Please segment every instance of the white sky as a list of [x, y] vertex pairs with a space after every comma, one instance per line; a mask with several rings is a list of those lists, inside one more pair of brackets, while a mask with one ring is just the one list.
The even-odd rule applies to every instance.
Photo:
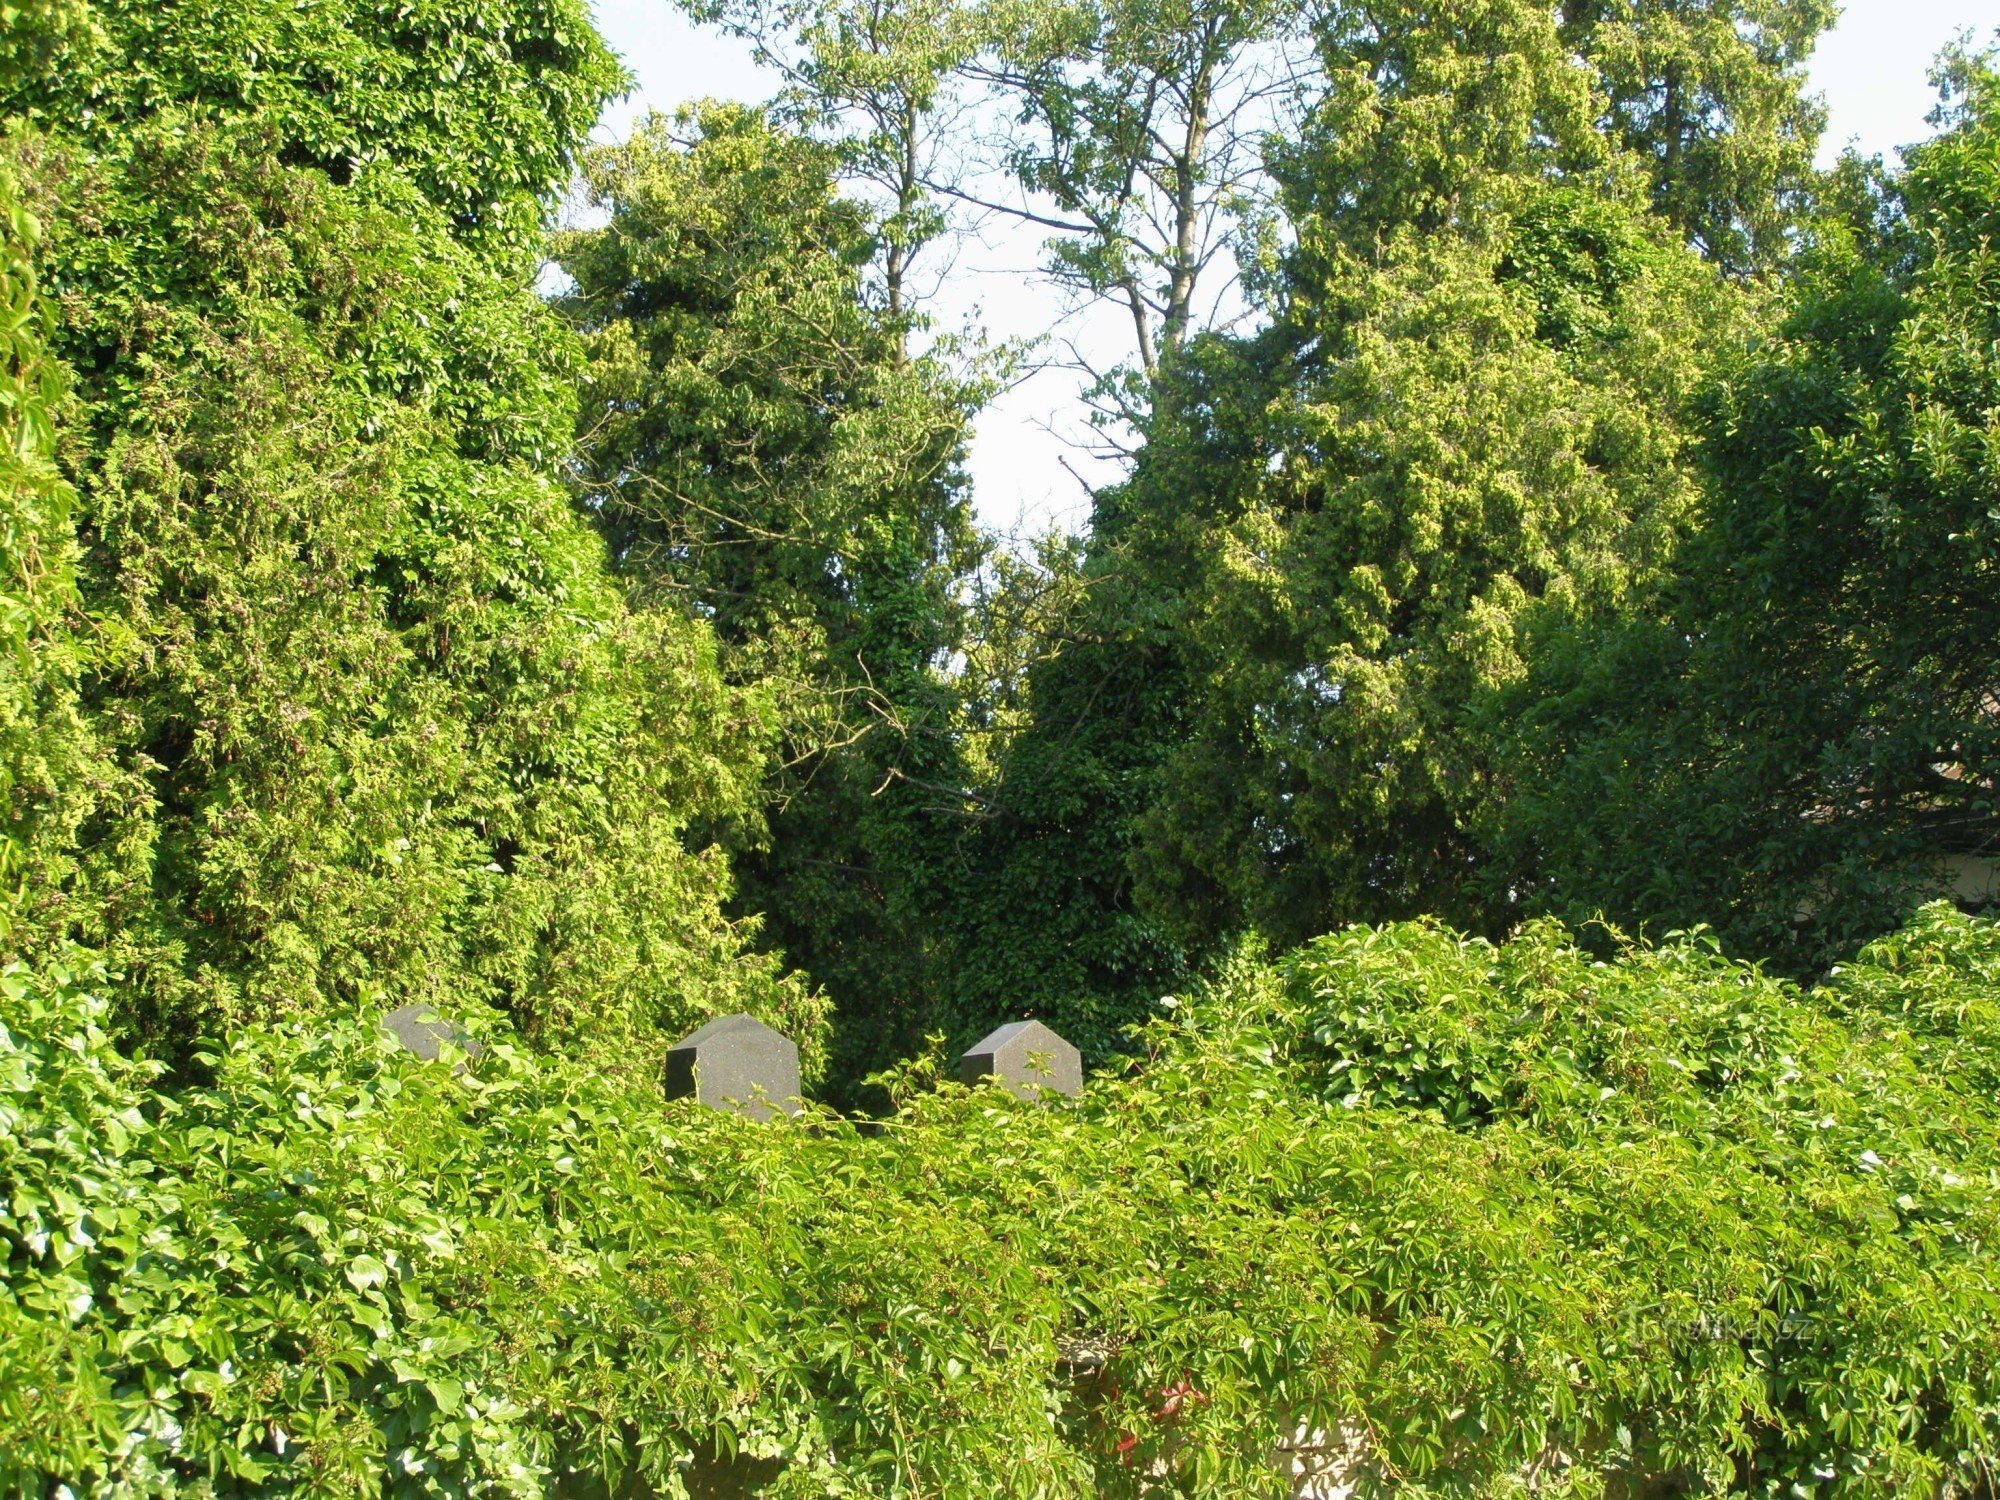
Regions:
[[[1866, 153], [1889, 153], [1930, 133], [1923, 120], [1935, 101], [1925, 75], [1935, 53], [1962, 29], [1986, 39], [2000, 26], [2000, 0], [1849, 0], [1839, 25], [1821, 42], [1811, 69], [1813, 85], [1826, 97], [1831, 120], [1822, 153], [1828, 161], [1850, 142]], [[1085, 433], [1076, 420], [1079, 377], [1058, 367], [1034, 375], [997, 399], [981, 415], [969, 458], [977, 506], [984, 525], [1018, 535], [1081, 525], [1088, 510], [1085, 483], [1109, 480], [1117, 469], [1078, 446]], [[706, 96], [759, 101], [773, 92], [772, 79], [753, 64], [744, 45], [691, 26], [669, 0], [594, 0], [599, 25], [637, 79], [635, 93], [607, 110], [599, 135], [621, 139], [641, 114]], [[1062, 304], [1032, 273], [1039, 259], [1040, 232], [1011, 229], [963, 249], [932, 312], [944, 324], [980, 323], [1001, 339], [1052, 333], [1075, 340], [1095, 359], [1119, 355], [1130, 336], [1126, 320], [1102, 307], [1079, 324], [1056, 327]]]

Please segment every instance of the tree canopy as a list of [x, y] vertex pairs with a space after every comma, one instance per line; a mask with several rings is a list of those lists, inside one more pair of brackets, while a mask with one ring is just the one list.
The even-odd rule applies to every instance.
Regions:
[[1891, 179], [1846, 168], [1786, 297], [1777, 333], [1709, 392], [1702, 424], [1703, 495], [1697, 530], [1650, 606], [1629, 622], [1592, 619], [1553, 633], [1505, 712], [1518, 717], [1496, 837], [1507, 863], [1547, 907], [1572, 914], [1600, 907], [1627, 922], [1714, 922], [1732, 941], [1804, 967], [1826, 962], [1894, 921], [1921, 894], [1958, 884], [1974, 897], [1995, 837], [1996, 716], [1991, 642], [2000, 614], [1995, 586], [1994, 347], [2000, 304], [1990, 245], [2000, 150], [1990, 66], [1966, 57], [1953, 64], [1944, 130]]
[[[1813, 167], [1824, 109], [1803, 87], [1825, 0], [1262, 4], [1259, 0], [684, 0], [779, 71], [766, 104], [697, 99], [612, 141], [594, 132], [627, 79], [580, 0], [0, 0], [0, 1491], [40, 1496], [732, 1497], [1750, 1495], [1787, 1500], [1989, 1496], [2000, 1464], [2000, 499], [2000, 72], [1968, 42], [1939, 60], [1937, 133], [1902, 160]], [[933, 293], [988, 214], [1037, 226], [1052, 287], [1129, 315], [1132, 348], [1077, 398], [1127, 459], [1076, 535], [993, 536], [974, 505], [971, 435], [1037, 331], [948, 328]], [[798, 1043], [802, 1096], [766, 1121], [678, 1098], [675, 1040], [743, 1012]], [[962, 1083], [950, 1059], [996, 1025], [1033, 1017], [1079, 1048], [1091, 1075], [1076, 1098]], [[429, 1010], [434, 1059], [384, 1028]]]

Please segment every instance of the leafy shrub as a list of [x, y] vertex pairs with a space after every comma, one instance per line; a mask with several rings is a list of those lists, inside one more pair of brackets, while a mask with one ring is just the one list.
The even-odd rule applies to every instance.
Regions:
[[[1674, 1186], [1648, 1206], [1629, 1200], [1590, 1233], [1645, 1235], [1647, 1259], [1686, 1256], [1699, 1269], [1687, 1315], [1739, 1347], [1762, 1388], [1740, 1457], [1740, 1479], [1775, 1483], [1809, 1473], [1857, 1482], [1990, 1449], [1994, 1434], [1991, 1381], [1996, 1285], [1992, 1255], [2000, 1118], [1994, 1107], [1994, 1004], [2000, 997], [2000, 947], [1994, 928], [1940, 904], [1925, 909], [1905, 932], [1874, 944], [1810, 996], [1754, 967], [1729, 961], [1703, 936], [1626, 952], [1615, 965], [1591, 961], [1556, 924], [1536, 924], [1503, 949], [1426, 924], [1349, 931], [1317, 942], [1280, 965], [1306, 1041], [1290, 1055], [1305, 1084], [1349, 1104], [1407, 1108], [1452, 1127], [1544, 1141], [1564, 1152], [1564, 1171], [1610, 1178], [1640, 1157]], [[1706, 1281], [1734, 1260], [1744, 1280]]]
[[1498, 949], [1421, 924], [1335, 934], [1273, 965], [1243, 961], [1141, 1036], [1145, 1057], [1074, 1104], [1019, 1105], [996, 1091], [935, 1085], [929, 1059], [899, 1073], [900, 1113], [871, 1135], [822, 1112], [771, 1127], [660, 1100], [649, 1064], [599, 1074], [512, 1046], [498, 1017], [468, 1018], [489, 1044], [480, 1060], [419, 1064], [355, 1021], [245, 1032], [213, 1056], [214, 1083], [167, 1100], [109, 1045], [93, 986], [13, 970], [4, 987], [0, 1216], [9, 1258], [0, 1315], [0, 1484], [104, 1493], [715, 1493], [716, 1476], [770, 1495], [1276, 1494], [1275, 1447], [1297, 1432], [1356, 1434], [1366, 1488], [1442, 1494], [1689, 1487], [1828, 1495], [1971, 1487], [1999, 1453], [1996, 1110], [1974, 1081], [1993, 1054], [1976, 1027], [1955, 1033], [1955, 1064], [1897, 1019], [1956, 986], [1968, 1015], [1992, 1004], [2000, 930], [1936, 910], [1810, 996], [1689, 940], [1594, 963], [1548, 927]]
[[1966, 1091], [1990, 1100], [2000, 1095], [2000, 947], [1992, 943], [1988, 925], [1964, 920], [1946, 904], [1927, 905], [1904, 928], [1871, 942], [1853, 962], [1835, 968], [1828, 989], [1857, 1030], [1905, 1030], [1929, 1075], [1959, 1079]]

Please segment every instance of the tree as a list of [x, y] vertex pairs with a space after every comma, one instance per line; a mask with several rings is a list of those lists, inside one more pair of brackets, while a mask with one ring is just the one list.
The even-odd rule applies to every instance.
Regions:
[[1284, 124], [1304, 92], [1301, 9], [1264, 0], [1184, 0], [1165, 6], [1116, 0], [996, 7], [993, 12], [994, 44], [970, 69], [993, 89], [1010, 120], [1002, 157], [1024, 196], [1006, 210], [1051, 230], [1049, 271], [1058, 283], [1087, 298], [1109, 298], [1123, 305], [1132, 320], [1134, 352], [1147, 383], [1190, 334], [1211, 323], [1216, 306], [1226, 306], [1233, 276], [1217, 289], [1213, 271], [1246, 245], [1269, 205], [1262, 149], [1266, 135]]
[[978, 10], [957, 0], [856, 0], [832, 5], [802, 4], [795, 0], [683, 0], [691, 16], [750, 41], [759, 60], [786, 80], [777, 106], [781, 117], [832, 144], [843, 175], [877, 194], [874, 242], [884, 304], [892, 319], [917, 313], [910, 279], [923, 250], [947, 229], [947, 214], [937, 200], [939, 186], [956, 181], [962, 165], [964, 106], [955, 89], [958, 71], [979, 44]]
[[1775, 3], [1741, 3], [1737, 0], [1644, 0], [1638, 4], [1586, 0], [1562, 8], [1564, 40], [1593, 63], [1604, 107], [1600, 128], [1648, 165], [1654, 207], [1679, 228], [1708, 259], [1737, 274], [1769, 269], [1786, 259], [1791, 235], [1811, 210], [1814, 152], [1826, 119], [1823, 105], [1803, 91], [1805, 66], [1819, 36], [1832, 25], [1838, 10], [1829, 0], [1779, 0]]
[[[779, 111], [837, 146], [844, 173], [880, 194], [878, 242], [888, 308], [910, 313], [909, 271], [923, 246], [951, 229], [954, 209], [1006, 215], [1051, 230], [1049, 275], [1084, 299], [1114, 298], [1132, 317], [1135, 354], [1148, 381], [1162, 357], [1229, 300], [1233, 277], [1216, 287], [1214, 269], [1254, 236], [1265, 203], [1259, 145], [1301, 90], [1298, 11], [1261, 0], [1200, 0], [1168, 9], [1084, 0], [1045, 5], [949, 0], [872, 0], [826, 7], [748, 0], [698, 0], [689, 13], [752, 40], [760, 59], [787, 80]], [[1099, 394], [1117, 395], [1122, 384], [1105, 370]]]
[[[1003, 803], [1030, 807], [1073, 783], [1087, 799], [1044, 830], [1091, 892], [1058, 885], [1065, 914], [1089, 910], [1098, 933], [1133, 923], [1155, 951], [1198, 963], [1246, 925], [1288, 942], [1342, 921], [1436, 911], [1473, 926], [1505, 924], [1508, 904], [1482, 881], [1475, 830], [1491, 790], [1483, 700], [1524, 671], [1525, 630], [1542, 615], [1621, 599], [1664, 568], [1694, 501], [1688, 438], [1702, 373], [1744, 324], [1743, 300], [1682, 247], [1597, 130], [1593, 93], [1546, 11], [1497, 3], [1458, 11], [1448, 29], [1414, 6], [1345, 32], [1327, 18], [1320, 35], [1328, 89], [1307, 131], [1275, 160], [1295, 240], [1274, 283], [1273, 326], [1251, 337], [1194, 339], [1162, 382], [1131, 481], [1101, 494], [1093, 514], [1085, 648], [1066, 645], [1036, 675], [1037, 722], [1015, 748]], [[1132, 1002], [1165, 967], [1149, 957], [1108, 988]]]
[[1346, 245], [1360, 253], [1372, 239], [1404, 223], [1442, 225], [1498, 180], [1532, 170], [1637, 173], [1654, 208], [1708, 260], [1735, 274], [1770, 269], [1780, 263], [1809, 203], [1823, 109], [1805, 92], [1804, 63], [1834, 12], [1823, 0], [1784, 0], [1770, 5], [1711, 0], [1644, 0], [1639, 5], [1582, 3], [1551, 10], [1513, 0], [1480, 0], [1440, 16], [1429, 0], [1396, 0], [1363, 8], [1334, 5], [1321, 12], [1313, 30], [1327, 84], [1310, 129], [1279, 149], [1273, 168], [1283, 180], [1305, 184], [1321, 234], [1339, 222]]
[[1991, 415], [2000, 397], [1988, 349], [2000, 325], [2000, 289], [1989, 242], [2000, 153], [2000, 92], [1989, 62], [1960, 57], [1948, 63], [1941, 135], [1911, 152], [1907, 170], [1886, 180], [1851, 161], [1819, 224], [1778, 336], [1721, 386], [1705, 422], [1706, 479], [1699, 531], [1660, 597], [1630, 623], [1595, 621], [1550, 635], [1533, 676], [1504, 708], [1523, 725], [1494, 839], [1513, 878], [1549, 909], [1664, 925], [1709, 920], [1742, 949], [1808, 969], [1893, 925], [1913, 903], [1948, 886], [1947, 864], [1994, 857], [2000, 835], [2000, 734], [1990, 642], [2000, 625]]
[[819, 1004], [757, 957], [721, 909], [730, 883], [719, 854], [684, 848], [683, 835], [744, 805], [756, 784], [771, 719], [761, 697], [722, 682], [709, 628], [668, 612], [631, 612], [554, 472], [573, 432], [573, 344], [530, 287], [543, 208], [618, 74], [578, 6], [526, 1], [437, 7], [399, 19], [368, 5], [99, 3], [88, 34], [59, 43], [60, 63], [11, 83], [4, 102], [23, 186], [49, 230], [43, 261], [78, 402], [61, 453], [78, 492], [82, 711], [117, 774], [54, 785], [30, 849], [22, 939], [47, 956], [80, 939], [125, 974], [123, 1021], [180, 1059], [205, 1030], [423, 998], [460, 1009], [496, 1004], [546, 1041], [615, 1037], [629, 1048], [720, 1009], [760, 1009], [815, 1042]]
[[1529, 197], [1479, 245], [1440, 236], [1402, 238], [1378, 270], [1350, 276], [1339, 291], [1349, 316], [1300, 353], [1277, 344], [1267, 388], [1292, 393], [1260, 411], [1250, 434], [1224, 440], [1248, 451], [1258, 477], [1199, 531], [1182, 628], [1192, 707], [1144, 822], [1137, 897], [1199, 935], [1249, 923], [1285, 942], [1357, 917], [1439, 912], [1465, 923], [1487, 923], [1472, 828], [1491, 789], [1477, 705], [1523, 671], [1522, 624], [1532, 614], [1614, 605], [1664, 566], [1693, 499], [1686, 447], [1689, 406], [1708, 348], [1727, 339], [1732, 311], [1711, 278], [1628, 206], [1569, 188], [1546, 188]]
[[[1303, 129], [1274, 148], [1272, 166], [1296, 240], [1282, 268], [1277, 294], [1290, 301], [1338, 294], [1357, 268], [1376, 264], [1411, 235], [1477, 236], [1531, 181], [1576, 178], [1609, 168], [1614, 151], [1597, 127], [1591, 68], [1566, 45], [1551, 10], [1530, 0], [1477, 0], [1439, 15], [1426, 0], [1388, 0], [1365, 10], [1336, 6], [1320, 13], [1312, 34], [1326, 82]], [[1296, 309], [1294, 320], [1339, 319], [1338, 303]]]
[[936, 865], [933, 903], [948, 982], [937, 1015], [940, 1028], [968, 1042], [1001, 1021], [1027, 1015], [1043, 1019], [1080, 1048], [1093, 1065], [1129, 1047], [1128, 1029], [1192, 976], [1187, 953], [1131, 900], [1135, 820], [1143, 810], [1161, 759], [1174, 742], [1182, 711], [1170, 599], [1132, 559], [1103, 545], [1101, 530], [1086, 558], [1071, 548], [1046, 548], [1040, 566], [1001, 580], [985, 619], [1006, 622], [1006, 658], [997, 662], [990, 622], [973, 663], [993, 675], [978, 679], [974, 713], [1000, 707], [994, 723], [978, 723], [980, 804]]
[[575, 286], [564, 305], [589, 346], [581, 455], [583, 491], [623, 575], [642, 597], [672, 600], [714, 624], [733, 678], [784, 683], [795, 715], [783, 763], [774, 768], [767, 836], [740, 856], [743, 907], [767, 914], [767, 934], [837, 999], [845, 1075], [853, 1079], [917, 1041], [935, 987], [925, 869], [966, 808], [956, 735], [959, 696], [944, 670], [964, 641], [963, 583], [981, 557], [959, 463], [977, 392], [933, 356], [905, 352], [905, 319], [870, 304], [862, 281], [877, 225], [834, 187], [838, 153], [739, 107], [705, 105], [674, 124], [655, 118], [624, 145], [593, 151], [586, 176], [609, 224], [562, 237], [557, 251]]

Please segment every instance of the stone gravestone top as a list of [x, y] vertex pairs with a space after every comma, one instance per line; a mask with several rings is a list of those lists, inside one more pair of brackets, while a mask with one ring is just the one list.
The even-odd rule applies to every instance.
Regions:
[[664, 1091], [669, 1099], [691, 1096], [711, 1108], [734, 1111], [759, 1120], [769, 1119], [777, 1112], [798, 1113], [800, 1077], [797, 1046], [789, 1038], [748, 1014], [735, 1014], [709, 1022], [677, 1044], [667, 1054]]
[[1079, 1050], [1039, 1021], [1029, 1020], [1002, 1025], [963, 1054], [960, 1060], [960, 1079], [973, 1085], [991, 1077], [1021, 1098], [1035, 1098], [1043, 1089], [1074, 1097], [1082, 1091], [1082, 1070]]
[[412, 1003], [389, 1012], [382, 1019], [382, 1028], [392, 1034], [405, 1049], [426, 1061], [436, 1060], [444, 1043], [449, 1042], [471, 1058], [478, 1058], [483, 1052], [483, 1044], [454, 1023], [439, 1016], [429, 1004]]

